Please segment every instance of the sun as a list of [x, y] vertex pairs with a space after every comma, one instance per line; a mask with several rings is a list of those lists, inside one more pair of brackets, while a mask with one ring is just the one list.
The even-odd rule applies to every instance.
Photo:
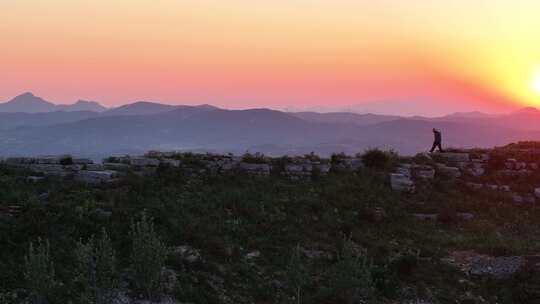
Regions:
[[540, 72], [538, 72], [534, 74], [531, 84], [531, 87], [532, 89], [535, 93], [540, 95]]

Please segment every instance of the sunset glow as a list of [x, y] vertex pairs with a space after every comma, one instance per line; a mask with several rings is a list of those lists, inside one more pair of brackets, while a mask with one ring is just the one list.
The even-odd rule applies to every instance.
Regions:
[[537, 94], [540, 95], [540, 71], [533, 76], [532, 85], [531, 83], [533, 91]]
[[442, 108], [458, 111], [475, 110], [498, 112], [521, 107], [539, 105], [540, 79], [537, 73], [531, 84], [531, 72], [540, 61], [540, 1], [466, 0], [445, 1], [419, 0], [404, 1], [398, 0], [363, 1], [353, 0], [296, 0], [292, 1], [204, 0], [97, 0], [84, 2], [67, 0], [19, 0], [0, 2], [0, 35], [2, 43], [0, 50], [0, 102], [26, 91], [31, 91], [57, 103], [68, 103], [80, 98], [99, 101], [107, 105], [116, 105], [136, 100], [153, 100], [171, 103], [195, 104], [208, 103], [232, 108], [255, 107], [318, 107], [337, 108], [372, 101], [400, 99], [433, 101], [433, 110], [419, 111], [438, 115]]

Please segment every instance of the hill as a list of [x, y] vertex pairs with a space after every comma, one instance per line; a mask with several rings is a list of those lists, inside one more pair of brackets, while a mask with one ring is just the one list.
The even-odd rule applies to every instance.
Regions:
[[[327, 160], [314, 154], [293, 158], [246, 154], [242, 156], [169, 152], [150, 152], [144, 156], [108, 157], [103, 164], [67, 156], [5, 159], [0, 165], [0, 238], [4, 241], [0, 256], [0, 298], [4, 304], [25, 303], [38, 296], [50, 303], [79, 303], [81, 298], [92, 300], [104, 293], [109, 297], [109, 302], [135, 303], [150, 299], [157, 303], [307, 303], [535, 303], [540, 289], [538, 208], [540, 177], [540, 142], [524, 142], [491, 149], [455, 150], [450, 153], [439, 153], [402, 157], [390, 152], [372, 150], [359, 156], [335, 155]], [[253, 114], [268, 117], [265, 111]]]
[[0, 112], [17, 113], [37, 113], [61, 111], [65, 111], [69, 112], [74, 111], [76, 112], [81, 111], [86, 111], [101, 112], [106, 110], [106, 108], [98, 103], [93, 101], [86, 101], [80, 100], [73, 104], [67, 105], [57, 105], [48, 101], [29, 92], [17, 96], [10, 100], [4, 103], [0, 103]]

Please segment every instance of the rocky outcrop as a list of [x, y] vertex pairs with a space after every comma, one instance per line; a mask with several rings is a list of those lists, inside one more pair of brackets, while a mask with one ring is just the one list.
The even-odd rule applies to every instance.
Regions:
[[109, 183], [114, 182], [115, 178], [119, 177], [119, 172], [111, 170], [97, 171], [93, 171], [83, 170], [76, 174], [74, 179], [79, 182], [95, 185], [103, 183]]
[[390, 181], [392, 190], [402, 192], [410, 192], [408, 193], [414, 192], [415, 188], [415, 184], [414, 183], [409, 176], [399, 173], [393, 173], [391, 174], [390, 175]]

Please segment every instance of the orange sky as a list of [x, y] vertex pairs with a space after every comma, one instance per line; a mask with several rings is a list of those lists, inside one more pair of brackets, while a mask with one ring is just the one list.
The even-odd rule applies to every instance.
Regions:
[[400, 99], [433, 101], [433, 109], [418, 109], [418, 114], [437, 114], [443, 109], [497, 112], [528, 105], [540, 106], [540, 92], [534, 89], [540, 76], [540, 0], [505, 1], [501, 0], [449, 1], [425, 0], [326, 0], [251, 1], [245, 0], [100, 0], [86, 1], [58, 0], [0, 0], [0, 100], [6, 100], [24, 91], [30, 91], [56, 103], [70, 103], [78, 99], [96, 100], [110, 106], [137, 100], [147, 100], [188, 104], [210, 103], [231, 108], [256, 107], [314, 107], [339, 108], [370, 101]]

